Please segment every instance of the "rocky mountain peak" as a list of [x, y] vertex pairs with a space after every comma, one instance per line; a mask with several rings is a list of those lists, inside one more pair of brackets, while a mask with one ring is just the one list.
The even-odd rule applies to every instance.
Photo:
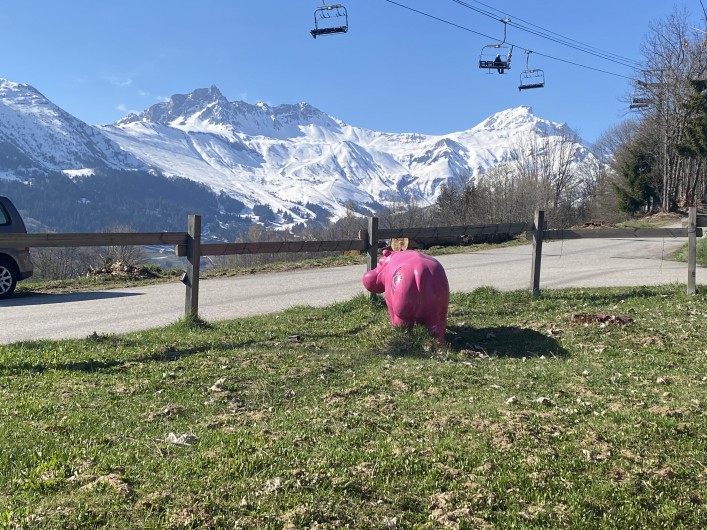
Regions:
[[132, 114], [113, 124], [120, 127], [139, 122], [147, 122], [174, 127], [187, 127], [193, 130], [203, 127], [211, 132], [212, 126], [220, 126], [238, 133], [253, 135], [299, 135], [299, 126], [313, 125], [337, 128], [343, 124], [307, 103], [285, 104], [274, 106], [261, 102], [254, 105], [241, 101], [228, 101], [215, 85], [208, 88], [199, 88], [187, 94], [175, 94], [167, 101], [156, 104], [139, 114]]
[[515, 129], [530, 124], [536, 123], [539, 119], [534, 115], [531, 107], [522, 105], [518, 107], [504, 110], [496, 113], [490, 116], [476, 126], [475, 129], [497, 130], [502, 129]]
[[165, 125], [170, 125], [180, 121], [185, 121], [208, 110], [206, 119], [219, 110], [227, 107], [229, 103], [218, 88], [212, 85], [208, 88], [199, 88], [187, 94], [176, 94], [170, 97], [168, 101], [163, 102], [153, 105], [140, 114], [132, 114], [118, 121], [117, 125], [137, 122], [150, 122]]

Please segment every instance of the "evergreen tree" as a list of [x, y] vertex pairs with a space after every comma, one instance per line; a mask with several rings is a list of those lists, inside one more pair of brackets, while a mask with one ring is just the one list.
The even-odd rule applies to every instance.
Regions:
[[682, 157], [694, 159], [698, 159], [707, 157], [707, 80], [702, 79], [690, 81], [694, 91], [689, 96], [685, 105], [688, 113], [688, 118], [685, 129], [683, 139], [678, 146], [678, 151]]
[[614, 164], [617, 173], [623, 182], [615, 187], [619, 208], [623, 211], [629, 213], [635, 213], [644, 207], [649, 207], [653, 204], [657, 204], [658, 198], [656, 175], [659, 166], [654, 155], [657, 151], [657, 146], [652, 144], [652, 137], [643, 137], [639, 136], [629, 143], [622, 145], [616, 156]]

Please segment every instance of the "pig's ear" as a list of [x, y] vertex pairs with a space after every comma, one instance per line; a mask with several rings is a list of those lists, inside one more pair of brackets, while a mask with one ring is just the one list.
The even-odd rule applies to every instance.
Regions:
[[387, 248], [383, 250], [382, 255], [385, 257], [389, 256], [391, 254], [391, 250]]

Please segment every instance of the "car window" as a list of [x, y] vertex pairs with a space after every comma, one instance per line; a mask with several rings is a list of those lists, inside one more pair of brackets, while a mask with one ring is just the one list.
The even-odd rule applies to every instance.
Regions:
[[9, 215], [1, 203], [0, 205], [0, 226], [6, 225], [10, 224], [10, 220]]

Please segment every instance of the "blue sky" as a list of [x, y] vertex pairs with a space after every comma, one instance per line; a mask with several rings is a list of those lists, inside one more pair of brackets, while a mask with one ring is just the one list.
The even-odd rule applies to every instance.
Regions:
[[[650, 23], [665, 18], [676, 9], [686, 9], [696, 27], [704, 28], [701, 1], [634, 0], [581, 2], [509, 0], [504, 1], [406, 0], [347, 0], [349, 33], [312, 39], [313, 15], [322, 0], [25, 0], [4, 3], [0, 16], [0, 77], [31, 85], [68, 112], [90, 124], [112, 123], [132, 111], [141, 111], [171, 95], [215, 84], [229, 100], [277, 104], [306, 102], [350, 124], [380, 131], [442, 134], [469, 129], [496, 111], [521, 105], [531, 106], [536, 116], [568, 124], [589, 141], [628, 115], [626, 99], [630, 94], [631, 67], [579, 51], [509, 25], [507, 41], [515, 45], [511, 70], [503, 75], [489, 74], [477, 67], [482, 47], [502, 39], [503, 23], [476, 10], [491, 11], [525, 27], [536, 27], [636, 62], [642, 60], [641, 47]], [[518, 92], [519, 73], [525, 69], [525, 55], [521, 48], [531, 49], [530, 67], [544, 69], [546, 88]], [[616, 74], [609, 74], [570, 64], [566, 61]]]

